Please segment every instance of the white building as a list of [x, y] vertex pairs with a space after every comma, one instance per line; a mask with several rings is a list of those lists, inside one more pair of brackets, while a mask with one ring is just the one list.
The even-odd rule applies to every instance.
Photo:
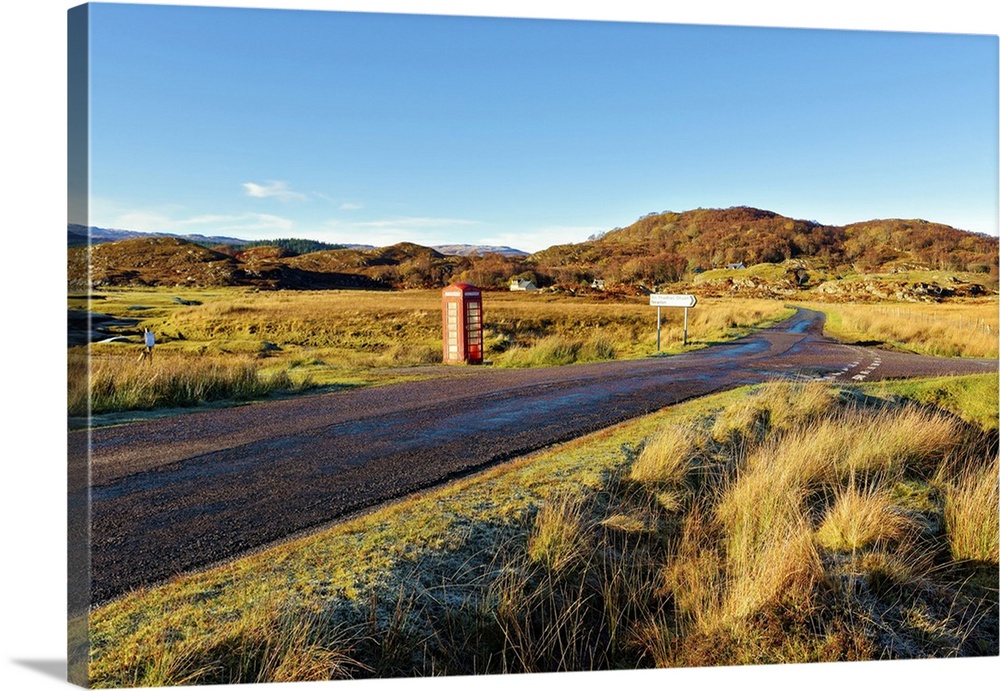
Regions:
[[526, 279], [522, 279], [512, 278], [509, 287], [510, 291], [533, 291], [537, 290], [537, 286], [532, 282]]

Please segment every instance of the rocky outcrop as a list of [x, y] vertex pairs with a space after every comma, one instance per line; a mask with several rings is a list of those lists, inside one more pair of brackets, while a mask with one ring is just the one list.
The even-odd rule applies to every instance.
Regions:
[[869, 278], [841, 281], [826, 281], [811, 291], [817, 299], [832, 299], [840, 301], [863, 302], [891, 301], [898, 302], [937, 302], [945, 299], [979, 297], [988, 295], [989, 291], [980, 284], [963, 281], [953, 276], [941, 283], [933, 281], [894, 281], [876, 278]]

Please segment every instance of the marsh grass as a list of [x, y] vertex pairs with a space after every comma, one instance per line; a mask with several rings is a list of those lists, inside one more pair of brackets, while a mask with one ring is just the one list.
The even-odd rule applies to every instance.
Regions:
[[[493, 316], [485, 318], [489, 329], [487, 354], [495, 365], [506, 367], [529, 367], [563, 365], [651, 355], [656, 352], [656, 312], [648, 304], [648, 298], [636, 299], [621, 303], [546, 302], [542, 298], [532, 303], [516, 303], [517, 310], [501, 301], [492, 308]], [[753, 329], [772, 324], [792, 315], [794, 311], [777, 301], [758, 300], [727, 301], [707, 299], [689, 312], [688, 346], [684, 346], [683, 310], [662, 310], [661, 351], [669, 354], [700, 348], [749, 334]]]
[[[934, 408], [905, 400], [901, 389], [876, 398], [869, 389], [773, 383], [700, 399], [525, 458], [225, 566], [131, 595], [92, 612], [92, 679], [103, 685], [119, 686], [261, 679], [503, 673], [998, 654], [996, 587], [967, 585], [996, 579], [997, 462], [995, 434]], [[734, 424], [750, 405], [766, 412], [763, 423]], [[662, 463], [649, 461], [659, 442], [671, 449]], [[711, 481], [696, 481], [694, 470], [711, 468]]]
[[131, 357], [94, 357], [85, 376], [70, 376], [69, 411], [71, 415], [85, 415], [88, 411], [95, 414], [127, 410], [147, 410], [159, 407], [188, 407], [211, 401], [245, 401], [264, 397], [277, 392], [298, 392], [312, 387], [308, 376], [295, 382], [287, 371], [266, 372], [256, 360], [250, 358], [192, 357], [168, 353], [157, 353], [152, 362], [140, 362]]
[[497, 357], [496, 364], [513, 368], [559, 366], [577, 363], [611, 360], [615, 358], [615, 345], [602, 334], [586, 340], [569, 338], [557, 335], [544, 337], [531, 346], [513, 346]]
[[759, 441], [772, 432], [786, 431], [804, 426], [819, 418], [838, 404], [837, 396], [834, 390], [817, 381], [791, 384], [766, 384], [761, 386], [739, 403], [725, 408], [713, 419], [712, 434], [715, 441], [733, 443], [749, 441]]
[[[363, 667], [347, 653], [356, 643], [356, 635], [341, 631], [321, 613], [289, 609], [285, 603], [272, 599], [240, 614], [213, 631], [210, 637], [197, 635], [186, 637], [178, 629], [167, 629], [151, 640], [146, 640], [128, 653], [130, 677], [114, 681], [129, 686], [150, 686], [260, 683], [335, 679], [350, 676]], [[342, 636], [346, 648], [336, 647]]]
[[542, 505], [538, 513], [528, 542], [527, 553], [530, 559], [553, 571], [558, 572], [577, 563], [587, 555], [586, 531], [583, 510], [580, 500], [567, 494], [554, 497]]
[[[232, 388], [233, 400], [261, 396], [282, 387], [277, 379], [270, 385], [260, 383], [285, 371], [294, 391], [307, 379], [315, 386], [369, 385], [431, 376], [420, 368], [441, 363], [441, 291], [257, 291], [233, 288], [207, 291], [115, 290], [94, 295], [93, 308], [119, 318], [139, 320], [134, 326], [118, 327], [114, 334], [131, 340], [91, 344], [95, 365], [95, 389], [107, 402], [98, 402], [94, 411], [186, 405], [203, 398], [197, 391], [183, 392], [202, 385], [215, 401], [231, 397], [214, 391], [220, 386]], [[644, 297], [612, 301], [562, 295], [532, 295], [495, 292], [484, 294], [484, 347], [487, 360], [497, 367], [542, 367], [650, 356], [656, 352], [655, 312]], [[689, 349], [737, 337], [790, 315], [792, 310], [775, 301], [742, 301], [738, 304], [707, 300], [692, 311]], [[116, 382], [110, 390], [100, 360], [112, 359], [123, 363], [139, 355], [138, 332], [147, 327], [157, 333], [156, 360], [172, 359], [178, 376], [174, 385], [162, 387], [140, 386], [141, 376], [123, 388]], [[665, 310], [663, 352], [683, 351], [680, 310]], [[72, 415], [80, 414], [86, 394], [86, 375], [70, 381]], [[261, 360], [256, 384], [246, 360]], [[71, 307], [87, 307], [87, 303], [71, 298]], [[70, 360], [84, 348], [70, 348]], [[160, 391], [162, 398], [148, 396]]]

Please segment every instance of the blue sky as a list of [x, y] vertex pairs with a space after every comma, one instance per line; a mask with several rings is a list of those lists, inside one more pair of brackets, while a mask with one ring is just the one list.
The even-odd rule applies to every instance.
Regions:
[[[890, 156], [866, 153], [888, 128], [864, 133], [866, 147], [852, 147], [848, 128], [841, 128], [838, 148], [827, 145], [827, 133], [810, 140], [808, 130], [798, 129], [813, 151], [826, 151], [825, 165], [804, 162], [779, 177], [750, 168], [746, 157], [680, 158], [677, 148], [651, 150], [656, 141], [636, 140], [629, 149], [633, 168], [600, 173], [585, 165], [592, 186], [574, 202], [584, 213], [554, 205], [542, 207], [488, 193], [482, 217], [432, 206], [415, 210], [377, 206], [384, 196], [350, 196], [338, 187], [315, 189], [290, 164], [252, 167], [236, 158], [206, 192], [180, 183], [206, 166], [194, 144], [181, 144], [188, 160], [178, 182], [152, 178], [153, 167], [128, 151], [108, 150], [94, 172], [123, 184], [102, 191], [110, 208], [100, 220], [107, 226], [127, 213], [160, 214], [176, 225], [207, 215], [271, 214], [291, 221], [304, 234], [314, 221], [298, 216], [296, 195], [319, 191], [334, 200], [317, 221], [396, 222], [402, 219], [442, 217], [486, 222], [488, 212], [516, 212], [531, 220], [530, 228], [615, 226], [651, 210], [752, 203], [791, 215], [833, 222], [873, 216], [922, 216], [961, 227], [996, 226], [996, 122], [985, 131], [945, 125], [943, 133], [927, 121], [914, 146]], [[37, 462], [13, 464], [8, 470], [9, 499], [2, 504], [10, 526], [32, 515], [30, 529], [6, 532], [9, 552], [33, 555], [33, 568], [5, 570], [8, 599], [5, 616], [18, 624], [4, 628], [0, 676], [8, 688], [65, 689], [59, 661], [65, 659], [65, 637], [53, 634], [52, 622], [65, 618], [65, 590], [65, 396], [65, 331], [66, 113], [65, 12], [80, 0], [24, 0], [0, 5], [0, 61], [4, 91], [3, 163], [0, 172], [9, 242], [7, 283], [20, 299], [7, 301], [7, 337], [0, 341], [17, 397], [8, 424], [7, 448], [28, 451]], [[844, 0], [810, 3], [799, 0], [701, 0], [697, 2], [506, 0], [291, 0], [298, 7], [673, 22], [704, 24], [838, 28], [1000, 34], [996, 12], [981, 0], [915, 3], [910, 0]], [[994, 657], [844, 665], [789, 665], [632, 672], [625, 682], [641, 689], [661, 689], [664, 683], [713, 688], [762, 685], [830, 690], [904, 684], [910, 690], [938, 691], [960, 678], [997, 678], [1000, 658]], [[964, 133], [982, 140], [971, 147], [985, 159], [945, 168], [905, 163], [907, 151], [925, 154], [928, 162], [961, 148], [947, 143]], [[476, 679], [477, 688], [550, 688], [551, 677], [530, 674], [515, 680], [498, 675]], [[264, 185], [282, 179], [292, 196], [247, 197], [244, 182]], [[918, 75], [917, 100], [934, 107], [936, 95], [953, 88]], [[569, 177], [529, 178], [537, 188], [570, 190], [583, 184]], [[733, 103], [706, 116], [713, 123], [738, 122], [746, 107]], [[881, 160], [901, 161], [881, 177], [845, 175], [856, 157], [862, 172], [883, 170]], [[712, 101], [712, 93], [681, 95], [669, 84], [674, 103], [689, 106]], [[228, 143], [242, 153], [269, 139], [260, 131]], [[850, 106], [814, 80], [819, 103], [839, 105], [842, 115]], [[211, 0], [213, 5], [279, 5], [273, 0]], [[434, 680], [434, 689], [468, 685], [464, 678]], [[970, 181], [955, 192], [958, 171], [972, 170]], [[927, 115], [919, 112], [899, 116], [901, 128], [914, 127], [908, 120]], [[343, 205], [362, 204], [366, 216], [353, 217]], [[740, 185], [720, 176], [733, 168], [741, 171]], [[206, 113], [197, 101], [180, 118], [196, 124], [189, 111]], [[984, 88], [996, 90], [995, 59], [984, 68], [995, 72]], [[311, 158], [330, 163], [328, 151], [315, 148]], [[519, 230], [513, 223], [498, 226], [492, 234]], [[900, 177], [912, 181], [893, 190], [886, 187]], [[881, 91], [877, 82], [859, 115]], [[820, 176], [839, 157], [836, 175]], [[124, 122], [127, 131], [149, 126], [141, 122]], [[798, 125], [807, 128], [817, 103]], [[688, 110], [688, 121], [698, 122], [699, 111]], [[372, 238], [375, 226], [366, 226], [360, 234]], [[131, 188], [129, 170], [143, 183]], [[188, 225], [206, 233], [214, 224]], [[714, 139], [709, 132], [698, 139], [703, 146]], [[656, 177], [665, 170], [676, 171], [669, 180]], [[982, 108], [997, 108], [995, 94]], [[451, 186], [472, 184], [453, 176]], [[962, 113], [979, 105], [954, 105]], [[585, 689], [606, 682], [601, 682], [582, 680]], [[191, 5], [199, 0], [161, 0]], [[404, 190], [387, 190], [384, 200]], [[400, 681], [409, 690], [416, 680]], [[855, 74], [845, 69], [841, 82]], [[706, 180], [703, 169], [718, 174]], [[788, 109], [800, 105], [785, 98]]]
[[997, 37], [993, 36], [500, 18], [109, 4], [91, 5], [91, 225], [149, 231], [229, 235], [251, 239], [295, 236], [335, 242], [383, 245], [405, 240], [429, 245], [459, 242], [509, 245], [531, 251], [622, 226], [651, 211], [748, 205], [831, 224], [892, 217], [920, 218], [997, 235]]

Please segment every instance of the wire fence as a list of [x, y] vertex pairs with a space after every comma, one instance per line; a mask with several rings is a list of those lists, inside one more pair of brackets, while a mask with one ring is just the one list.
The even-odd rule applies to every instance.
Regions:
[[999, 313], [996, 319], [992, 319], [959, 313], [955, 314], [908, 309], [900, 306], [877, 306], [876, 313], [883, 316], [912, 321], [916, 323], [931, 325], [945, 325], [956, 330], [963, 330], [987, 334], [997, 334], [1000, 329], [998, 329]]

